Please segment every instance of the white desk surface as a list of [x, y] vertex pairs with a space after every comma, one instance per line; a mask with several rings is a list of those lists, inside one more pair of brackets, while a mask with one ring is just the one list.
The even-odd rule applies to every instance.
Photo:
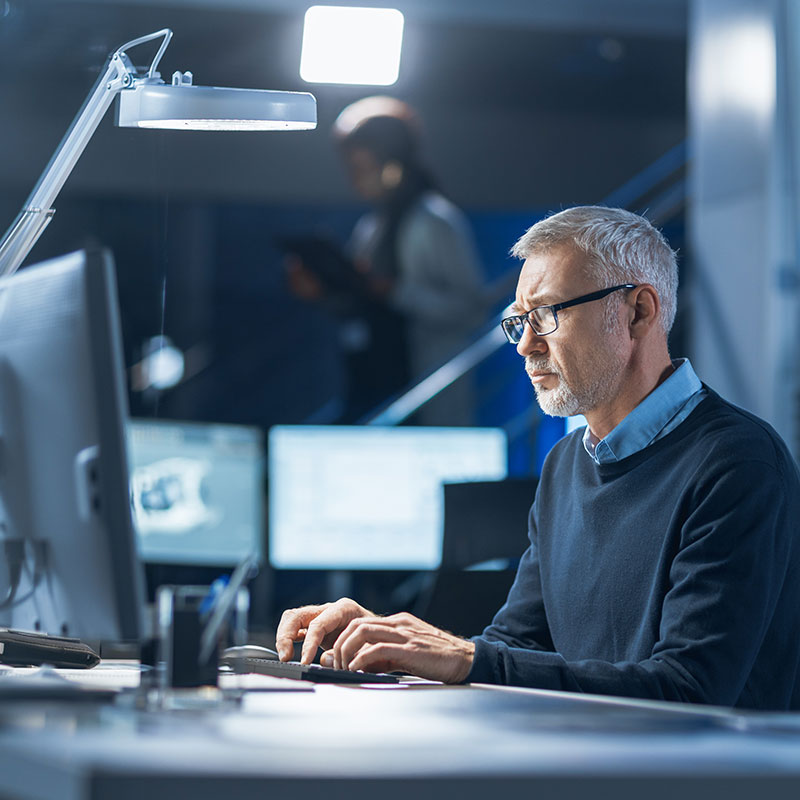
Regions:
[[8, 798], [56, 798], [60, 800], [192, 797], [231, 800], [248, 797], [335, 800], [423, 800], [458, 795], [459, 800], [519, 792], [540, 798], [603, 798], [735, 800], [740, 797], [800, 798], [800, 715], [738, 714], [716, 709], [483, 686], [457, 687], [421, 685], [360, 687], [288, 683], [287, 690], [247, 692], [239, 702], [214, 707], [142, 711], [122, 702], [101, 704], [12, 701], [0, 705], [0, 796]]

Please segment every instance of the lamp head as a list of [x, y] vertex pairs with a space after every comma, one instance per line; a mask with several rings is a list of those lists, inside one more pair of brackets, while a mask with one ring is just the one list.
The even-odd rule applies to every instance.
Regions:
[[249, 130], [253, 131], [314, 129], [317, 123], [316, 100], [311, 93], [195, 86], [191, 82], [191, 73], [176, 72], [170, 86], [156, 76], [136, 79], [131, 87], [120, 90], [115, 122], [118, 126], [183, 130]]

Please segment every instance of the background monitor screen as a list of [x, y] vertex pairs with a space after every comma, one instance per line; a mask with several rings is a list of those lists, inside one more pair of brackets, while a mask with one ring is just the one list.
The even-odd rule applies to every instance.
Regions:
[[115, 277], [111, 254], [106, 251], [80, 251], [31, 267], [0, 281], [0, 501], [2, 564], [0, 571], [0, 624], [22, 629], [100, 640], [141, 639], [144, 614], [144, 574], [137, 557], [131, 518], [124, 426], [127, 404]]
[[128, 436], [131, 472], [131, 494], [140, 556], [145, 561], [154, 563], [220, 566], [233, 566], [252, 553], [263, 559], [265, 531], [265, 494], [263, 438], [260, 429], [242, 426], [138, 419], [129, 421]]
[[316, 569], [434, 569], [440, 564], [443, 526], [443, 483], [476, 480], [502, 480], [507, 475], [507, 440], [501, 429], [462, 428], [341, 426], [274, 426], [269, 435], [269, 469], [270, 491], [269, 536], [270, 563], [277, 568]]

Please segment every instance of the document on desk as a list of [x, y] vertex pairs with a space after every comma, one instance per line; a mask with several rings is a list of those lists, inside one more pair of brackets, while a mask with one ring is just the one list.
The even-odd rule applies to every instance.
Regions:
[[88, 687], [121, 690], [139, 687], [142, 671], [138, 664], [102, 664], [90, 670], [70, 669], [59, 669], [54, 671], [60, 676], [72, 682]]
[[[91, 670], [57, 670], [58, 674], [82, 685], [98, 688], [106, 688], [129, 689], [139, 687], [141, 672], [138, 666], [126, 667], [101, 664]], [[260, 691], [313, 691], [313, 686], [302, 682], [254, 674], [220, 674], [218, 687], [225, 690]]]

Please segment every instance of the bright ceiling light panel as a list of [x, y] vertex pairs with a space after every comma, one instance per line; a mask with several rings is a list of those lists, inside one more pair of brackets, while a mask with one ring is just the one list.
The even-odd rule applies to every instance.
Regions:
[[391, 85], [398, 79], [404, 17], [397, 9], [329, 6], [313, 6], [306, 11], [301, 59], [300, 76], [305, 82], [374, 85]]

